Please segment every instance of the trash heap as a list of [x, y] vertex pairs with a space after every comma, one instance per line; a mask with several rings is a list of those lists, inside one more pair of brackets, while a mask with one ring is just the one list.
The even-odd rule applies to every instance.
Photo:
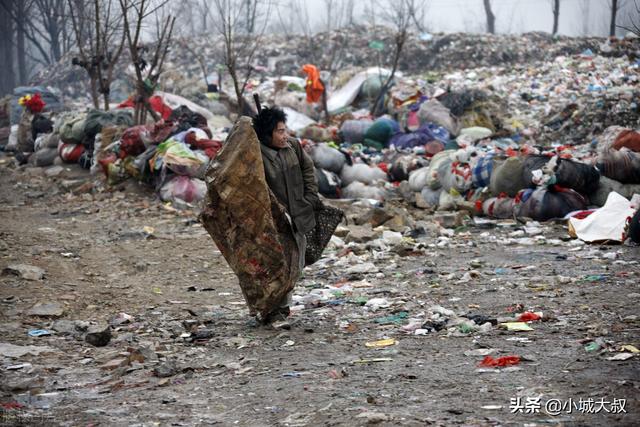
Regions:
[[[210, 112], [175, 95], [164, 94], [164, 99], [158, 95], [150, 102], [161, 119], [153, 124], [134, 125], [132, 110], [126, 104], [114, 111], [89, 110], [85, 111], [69, 111], [53, 116], [46, 112], [32, 114], [26, 111], [22, 115], [20, 124], [12, 126], [8, 136], [6, 150], [15, 150], [17, 159], [38, 167], [59, 166], [66, 164], [78, 164], [92, 173], [104, 175], [107, 184], [112, 186], [132, 177], [155, 188], [162, 201], [170, 202], [179, 208], [186, 208], [199, 203], [205, 198], [206, 188], [203, 178], [205, 168], [222, 146], [227, 133], [220, 131], [212, 132], [210, 122], [216, 126], [219, 122]], [[171, 108], [165, 101], [172, 103], [184, 101], [179, 107]], [[183, 104], [189, 104], [195, 111]]]
[[[264, 104], [282, 106], [288, 116], [287, 124], [314, 160], [320, 191], [326, 198], [369, 199], [379, 204], [396, 199], [427, 211], [459, 211], [496, 218], [524, 217], [541, 222], [603, 206], [612, 191], [629, 200], [640, 191], [640, 149], [638, 145], [640, 81], [637, 37], [618, 40], [553, 38], [536, 33], [519, 37], [453, 35], [417, 37], [403, 57], [408, 61], [420, 56], [410, 50], [419, 47], [437, 50], [438, 66], [401, 64], [404, 73], [396, 73], [388, 90], [383, 89], [392, 72], [385, 68], [344, 67], [329, 83], [326, 118], [321, 103], [307, 104], [304, 78], [273, 71], [278, 59], [295, 50], [279, 51], [278, 36], [268, 36], [266, 44], [274, 48], [258, 62], [267, 64], [247, 85], [247, 93], [259, 93]], [[128, 99], [115, 114], [96, 111], [63, 113], [52, 118], [42, 113], [0, 132], [0, 136], [8, 134], [8, 146], [20, 152], [34, 151], [28, 162], [41, 167], [58, 161], [78, 163], [96, 173], [102, 170], [111, 186], [131, 176], [154, 186], [161, 199], [183, 207], [200, 203], [204, 196], [203, 170], [221, 147], [234, 117], [221, 102], [227, 94], [207, 94], [199, 85], [186, 89], [191, 63], [182, 75], [169, 67], [162, 81], [188, 97], [157, 91], [151, 102], [163, 119], [156, 123], [133, 127]], [[353, 47], [369, 39], [356, 27], [353, 36]], [[185, 48], [176, 53], [173, 64], [185, 61], [191, 51]], [[371, 113], [377, 101], [384, 105], [384, 115], [375, 118]], [[361, 63], [357, 57], [364, 49], [349, 49], [353, 66]], [[475, 68], [466, 70], [460, 49]], [[483, 45], [489, 52], [474, 54]]]
[[[538, 32], [519, 35], [500, 35], [457, 33], [418, 34], [410, 33], [399, 66], [403, 72], [413, 75], [428, 72], [435, 78], [444, 71], [503, 65], [515, 66], [522, 64], [551, 61], [559, 55], [570, 56], [587, 50], [611, 58], [619, 58], [638, 48], [638, 41], [633, 39], [616, 40], [609, 42], [597, 37], [579, 38], [556, 36]], [[315, 34], [311, 37], [276, 34], [264, 35], [254, 60], [254, 76], [297, 75], [303, 64], [312, 63], [324, 70], [354, 70], [375, 65], [391, 68], [392, 48], [395, 43], [393, 30], [382, 26], [353, 26], [349, 28]], [[194, 102], [206, 88], [200, 61], [206, 63], [209, 83], [216, 83], [218, 66], [223, 63], [224, 43], [218, 35], [174, 39], [174, 47], [168, 52], [159, 89], [186, 97]], [[69, 54], [57, 64], [41, 71], [31, 83], [57, 87], [65, 97], [89, 101], [86, 71], [72, 65], [73, 54]], [[128, 52], [123, 52], [114, 72], [118, 77], [111, 86], [112, 99], [123, 99], [134, 87], [134, 76], [128, 74], [127, 66], [130, 62]], [[231, 88], [232, 84], [223, 73], [222, 89]], [[240, 57], [239, 64], [246, 64], [246, 59]]]

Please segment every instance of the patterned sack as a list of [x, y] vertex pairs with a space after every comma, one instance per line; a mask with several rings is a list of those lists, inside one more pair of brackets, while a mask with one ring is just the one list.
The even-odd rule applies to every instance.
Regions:
[[319, 260], [323, 252], [330, 240], [337, 226], [344, 217], [344, 212], [337, 208], [323, 204], [320, 208], [315, 210], [316, 225], [313, 229], [306, 233], [307, 243], [305, 254], [305, 265], [307, 266], [312, 264]]
[[472, 174], [473, 186], [477, 188], [488, 187], [490, 184], [490, 180], [494, 165], [494, 154], [489, 154], [485, 156], [480, 158], [477, 162], [472, 168]]

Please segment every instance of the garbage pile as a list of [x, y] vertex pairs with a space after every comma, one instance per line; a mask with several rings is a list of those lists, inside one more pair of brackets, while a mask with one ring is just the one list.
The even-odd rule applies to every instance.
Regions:
[[[633, 51], [638, 57], [639, 43], [634, 39], [615, 40], [607, 43], [602, 37], [576, 38], [538, 33], [529, 33], [521, 35], [500, 35], [459, 33], [449, 34], [420, 34], [410, 33], [398, 68], [408, 74], [426, 73], [429, 79], [437, 79], [441, 73], [453, 70], [503, 65], [516, 66], [530, 63], [551, 61], [558, 56], [571, 56], [587, 50], [606, 57], [620, 58]], [[264, 36], [253, 63], [255, 76], [282, 75], [298, 75], [303, 64], [314, 63], [324, 70], [356, 70], [376, 64], [390, 68], [395, 36], [393, 30], [382, 26], [354, 26], [349, 28], [316, 34], [311, 37], [270, 34]], [[200, 61], [207, 65], [207, 83], [218, 83], [224, 89], [232, 87], [231, 81], [223, 74], [223, 82], [218, 82], [217, 67], [223, 63], [224, 44], [219, 36], [210, 35], [175, 40], [167, 56], [159, 89], [186, 97], [194, 101], [206, 90]], [[41, 71], [33, 80], [32, 84], [42, 84], [59, 88], [64, 96], [73, 99], [89, 99], [86, 73], [83, 69], [72, 66], [70, 54], [54, 66]], [[113, 75], [122, 77], [115, 80], [111, 88], [111, 98], [122, 101], [133, 88], [134, 76], [127, 77], [126, 68], [130, 61], [128, 53], [124, 51]], [[331, 84], [337, 88], [341, 86], [339, 78]], [[241, 57], [239, 63], [247, 63]]]
[[[640, 127], [640, 62], [637, 58], [638, 40], [569, 39], [530, 34], [516, 38], [508, 36], [478, 36], [483, 42], [466, 40], [471, 36], [457, 35], [417, 38], [412, 46], [437, 44], [442, 67], [454, 72], [435, 74], [425, 65], [415, 66], [424, 74], [412, 74], [414, 66], [405, 64], [406, 74], [395, 74], [387, 91], [384, 87], [392, 72], [384, 68], [346, 68], [336, 75], [328, 94], [327, 109], [331, 120], [326, 121], [322, 105], [307, 102], [304, 78], [268, 71], [278, 62], [261, 58], [272, 65], [259, 70], [263, 74], [248, 82], [247, 93], [258, 92], [264, 103], [283, 107], [288, 116], [287, 125], [314, 160], [320, 191], [326, 198], [369, 199], [374, 206], [396, 198], [419, 208], [434, 211], [460, 210], [493, 218], [527, 218], [538, 221], [562, 218], [605, 205], [611, 191], [629, 200], [640, 191], [640, 151], [637, 131]], [[12, 126], [9, 147], [19, 147], [18, 152], [36, 151], [29, 161], [38, 167], [53, 163], [57, 153], [64, 162], [78, 162], [95, 173], [102, 169], [110, 185], [131, 177], [155, 186], [161, 199], [182, 206], [197, 204], [203, 199], [205, 186], [201, 179], [205, 166], [223, 144], [232, 119], [228, 109], [210, 110], [216, 102], [203, 94], [207, 90], [196, 85], [188, 95], [199, 102], [160, 91], [152, 103], [164, 118], [158, 123], [133, 127], [130, 113], [65, 113], [52, 120], [38, 116], [31, 119], [33, 148], [23, 136], [28, 124]], [[494, 53], [510, 44], [518, 53], [515, 66], [503, 65], [511, 59], [488, 59], [491, 55], [471, 55], [474, 46], [482, 46]], [[483, 67], [461, 70], [462, 60], [445, 47], [450, 43], [473, 47], [462, 49]], [[170, 69], [162, 81], [175, 88], [187, 81]], [[371, 114], [375, 103], [381, 101], [385, 113], [377, 118]], [[190, 48], [177, 52], [174, 66], [188, 57]], [[349, 49], [354, 64], [360, 64], [355, 58], [367, 49]], [[357, 47], [364, 39], [363, 33], [351, 43]], [[275, 44], [279, 36], [269, 36], [267, 45]], [[193, 64], [185, 66], [183, 76], [188, 76]], [[279, 58], [281, 53], [276, 47], [269, 52]], [[408, 61], [421, 55], [404, 53]], [[130, 99], [119, 106], [131, 107]]]
[[172, 109], [163, 99], [176, 101], [176, 95], [164, 94], [165, 98], [151, 103], [163, 119], [152, 124], [134, 125], [131, 108], [124, 108], [106, 112], [101, 110], [69, 111], [53, 116], [45, 112], [34, 114], [25, 109], [19, 125], [11, 126], [5, 149], [16, 151], [17, 161], [40, 167], [65, 164], [77, 164], [95, 174], [103, 174], [108, 185], [116, 185], [130, 177], [154, 187], [162, 201], [170, 202], [181, 209], [200, 203], [204, 198], [207, 189], [203, 179], [205, 169], [210, 160], [215, 157], [227, 134], [218, 130], [214, 133], [206, 116], [210, 117], [213, 124], [218, 123], [212, 114], [197, 106], [195, 111], [184, 105]]

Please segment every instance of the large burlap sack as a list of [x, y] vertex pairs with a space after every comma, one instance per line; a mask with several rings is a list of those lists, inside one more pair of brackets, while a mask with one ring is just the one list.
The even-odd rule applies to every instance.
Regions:
[[521, 159], [517, 157], [509, 157], [504, 162], [497, 166], [494, 165], [494, 168], [490, 178], [490, 183], [489, 187], [492, 194], [498, 196], [504, 193], [510, 197], [514, 197], [520, 190], [526, 187], [523, 177], [523, 163]]
[[607, 177], [622, 183], [633, 184], [640, 184], [640, 153], [636, 153], [632, 151], [624, 150], [618, 151], [613, 149], [600, 152], [598, 156], [596, 165], [603, 175]]
[[[600, 173], [594, 166], [568, 159], [559, 158], [554, 160], [557, 164], [555, 171], [556, 184], [563, 187], [570, 188], [582, 194], [589, 194], [597, 190], [600, 177]], [[533, 171], [541, 169], [550, 162], [554, 158], [543, 155], [530, 155], [525, 158], [523, 162], [523, 179], [526, 186], [532, 188], [536, 186], [533, 182]]]
[[537, 221], [546, 221], [551, 219], [562, 218], [569, 213], [574, 211], [587, 209], [587, 202], [581, 194], [573, 190], [554, 186], [552, 187], [541, 187], [533, 191], [529, 197], [517, 208], [517, 216], [531, 218]]
[[418, 116], [421, 124], [428, 123], [432, 123], [444, 127], [452, 136], [456, 136], [460, 133], [461, 126], [459, 119], [450, 112], [451, 111], [435, 99], [430, 99], [422, 104], [418, 112]]
[[239, 279], [241, 289], [251, 313], [260, 313], [263, 318], [276, 308], [294, 286], [300, 274], [299, 265], [299, 255], [291, 224], [287, 218], [285, 210], [267, 186], [265, 179], [263, 163], [259, 142], [248, 117], [241, 117], [233, 127], [222, 149], [211, 163], [205, 175], [208, 192], [206, 206], [201, 215], [200, 220]]

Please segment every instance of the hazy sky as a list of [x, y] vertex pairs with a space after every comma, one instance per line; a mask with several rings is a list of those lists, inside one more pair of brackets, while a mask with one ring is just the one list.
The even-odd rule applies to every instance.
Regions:
[[[552, 31], [553, 18], [550, 0], [491, 0], [496, 18], [496, 31], [500, 33], [515, 33], [535, 31]], [[425, 0], [427, 5], [426, 24], [432, 32], [484, 32], [486, 24], [482, 0]], [[559, 33], [566, 35], [608, 35], [610, 12], [609, 0], [561, 0]], [[313, 28], [319, 28], [325, 13], [324, 0], [305, 0], [310, 13]], [[619, 13], [619, 18], [627, 18], [631, 10], [635, 11], [632, 0], [619, 0], [627, 3], [628, 8]], [[363, 0], [354, 0], [358, 17], [367, 1]]]

